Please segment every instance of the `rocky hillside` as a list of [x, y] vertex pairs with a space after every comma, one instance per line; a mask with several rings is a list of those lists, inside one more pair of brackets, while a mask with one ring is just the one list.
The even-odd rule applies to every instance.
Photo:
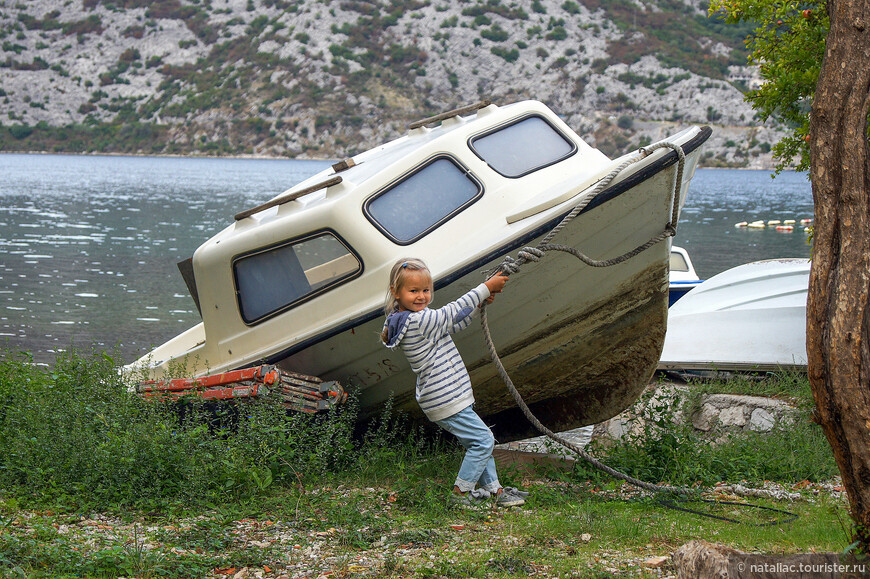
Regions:
[[746, 64], [743, 40], [747, 31], [708, 17], [700, 0], [168, 0], [8, 0], [0, 3], [0, 96], [5, 114], [0, 119], [0, 150], [92, 151], [158, 154], [251, 155], [334, 158], [352, 154], [403, 133], [408, 122], [489, 97], [498, 104], [528, 98], [544, 101], [591, 143], [612, 155], [647, 143], [690, 123], [711, 124], [715, 130], [704, 161], [708, 165], [770, 167], [770, 146], [782, 134], [776, 126], [761, 126], [740, 92], [757, 79]]

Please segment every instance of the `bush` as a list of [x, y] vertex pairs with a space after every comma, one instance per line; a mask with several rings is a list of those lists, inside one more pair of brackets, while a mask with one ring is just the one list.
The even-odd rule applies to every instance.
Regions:
[[570, 0], [568, 0], [561, 5], [562, 9], [571, 14], [577, 14], [580, 12], [580, 8], [577, 3]]
[[567, 32], [564, 27], [560, 26], [556, 26], [544, 37], [548, 40], [555, 40], [553, 41], [565, 40], [568, 36]]
[[493, 47], [491, 50], [492, 53], [502, 58], [508, 62], [512, 62], [516, 61], [519, 57], [519, 51], [516, 49], [506, 50], [502, 48], [498, 47]]
[[22, 124], [20, 125], [13, 125], [9, 127], [9, 132], [14, 138], [19, 139], [23, 139], [29, 136], [33, 132], [33, 128], [26, 124]]
[[[771, 480], [782, 482], [826, 481], [839, 473], [821, 427], [811, 422], [808, 407], [802, 407], [793, 424], [779, 427], [768, 433], [745, 433], [732, 435], [728, 440], [717, 444], [700, 436], [690, 423], [677, 424], [674, 420], [674, 410], [691, 408], [691, 404], [683, 404], [679, 398], [670, 403], [664, 402], [650, 409], [652, 416], [644, 422], [640, 433], [628, 437], [608, 448], [600, 447], [591, 453], [597, 456], [607, 455], [601, 462], [642, 480], [655, 482], [666, 481], [675, 485], [688, 486], [699, 482], [704, 485], [711, 485], [717, 482], [746, 480], [755, 483]], [[606, 480], [600, 472], [583, 463], [577, 466], [577, 476]], [[808, 382], [804, 379], [799, 385], [784, 386], [790, 388], [802, 388], [809, 392]], [[751, 393], [760, 394], [757, 384]]]
[[625, 130], [633, 128], [634, 118], [628, 115], [623, 115], [618, 118], [617, 125], [618, 127]]
[[141, 59], [141, 55], [139, 51], [135, 48], [128, 48], [121, 54], [119, 58], [119, 62], [128, 63], [128, 64]]
[[72, 352], [61, 354], [51, 369], [35, 366], [26, 355], [8, 353], [0, 359], [0, 462], [0, 487], [19, 494], [58, 498], [69, 495], [85, 503], [154, 506], [170, 503], [207, 504], [229, 499], [242, 499], [265, 491], [273, 483], [293, 485], [325, 472], [339, 470], [351, 464], [355, 455], [351, 436], [358, 406], [353, 401], [324, 415], [288, 414], [282, 405], [265, 402], [217, 405], [196, 400], [176, 403], [145, 401], [130, 393], [120, 379], [117, 365], [109, 355], [95, 352], [87, 356]]
[[481, 36], [486, 39], [490, 40], [494, 42], [501, 42], [508, 39], [509, 36], [507, 32], [499, 26], [496, 25], [488, 29], [481, 30]]

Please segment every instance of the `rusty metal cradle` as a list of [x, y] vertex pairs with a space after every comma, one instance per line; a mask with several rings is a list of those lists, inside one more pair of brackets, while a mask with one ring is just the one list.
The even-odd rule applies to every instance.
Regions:
[[273, 365], [262, 365], [248, 368], [194, 378], [139, 381], [136, 387], [137, 394], [146, 399], [176, 399], [186, 396], [193, 396], [206, 400], [242, 400], [259, 399], [282, 403], [287, 409], [308, 413], [322, 412], [347, 401], [347, 394], [338, 381], [324, 381], [317, 377], [283, 370]]

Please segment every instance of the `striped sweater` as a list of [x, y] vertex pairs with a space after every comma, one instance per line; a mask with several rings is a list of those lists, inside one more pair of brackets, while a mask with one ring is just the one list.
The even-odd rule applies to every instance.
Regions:
[[451, 416], [472, 404], [474, 400], [469, 376], [461, 357], [452, 340], [450, 335], [467, 327], [470, 323], [474, 309], [491, 294], [485, 284], [481, 284], [456, 300], [436, 310], [427, 308], [419, 312], [397, 311], [389, 315], [384, 325], [388, 332], [386, 346], [391, 349], [401, 348], [417, 377], [416, 398], [425, 415], [434, 422]]

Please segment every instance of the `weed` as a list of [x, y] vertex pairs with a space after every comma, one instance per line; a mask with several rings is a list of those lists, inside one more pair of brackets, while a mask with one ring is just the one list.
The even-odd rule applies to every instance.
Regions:
[[35, 366], [27, 356], [8, 352], [0, 358], [0, 448], [0, 485], [31, 497], [75, 497], [75, 502], [108, 505], [134, 505], [150, 509], [166, 508], [172, 504], [215, 504], [229, 499], [238, 501], [267, 491], [274, 484], [293, 484], [304, 478], [347, 467], [354, 458], [352, 433], [357, 407], [354, 401], [321, 417], [287, 413], [280, 405], [261, 403], [217, 406], [197, 400], [185, 400], [176, 404], [148, 402], [130, 394], [120, 379], [117, 366], [112, 357], [99, 351], [86, 355], [73, 351], [60, 354], [52, 368]]
[[[674, 548], [692, 538], [705, 537], [746, 550], [843, 549], [851, 532], [843, 501], [818, 496], [818, 503], [798, 501], [786, 507], [801, 515], [801, 524], [764, 527], [736, 525], [663, 508], [650, 499], [616, 500], [621, 485], [580, 464], [570, 474], [551, 472], [557, 482], [529, 485], [532, 495], [522, 509], [469, 511], [448, 508], [447, 497], [462, 454], [459, 445], [422, 429], [386, 405], [381, 414], [366, 422], [358, 420], [356, 399], [325, 416], [289, 415], [281, 407], [264, 403], [214, 407], [192, 400], [177, 405], [148, 403], [130, 394], [120, 381], [113, 358], [101, 352], [61, 354], [51, 368], [35, 366], [27, 355], [0, 352], [0, 522], [0, 570], [10, 576], [69, 576], [204, 577], [218, 569], [279, 567], [289, 575], [300, 572], [347, 574], [358, 572], [362, 553], [387, 551], [372, 576], [424, 576], [465, 577], [545, 575], [610, 576], [625, 565], [597, 560], [603, 548], [637, 559]], [[701, 439], [671, 412], [680, 401], [654, 403], [634, 437], [600, 450], [606, 462], [637, 477], [683, 485], [730, 480], [824, 480], [836, 473], [828, 447], [804, 405], [788, 432], [773, 431], [757, 438], [738, 436], [716, 446]], [[806, 400], [806, 384], [788, 377], [763, 386], [747, 379], [746, 393], [775, 392], [795, 400]], [[89, 528], [75, 512], [113, 511], [123, 530]], [[712, 512], [753, 523], [765, 514], [715, 505]], [[57, 514], [22, 516], [22, 510], [36, 504]], [[504, 484], [516, 484], [510, 469], [500, 471]]]
[[487, 562], [487, 566], [501, 572], [506, 572], [512, 574], [516, 574], [529, 575], [535, 571], [528, 563], [528, 555], [521, 550], [517, 550], [512, 553], [493, 558]]
[[[810, 420], [812, 400], [806, 375], [786, 372], [770, 375], [766, 379], [738, 376], [725, 382], [700, 382], [693, 385], [689, 394], [676, 393], [671, 399], [646, 397], [647, 412], [639, 419], [639, 428], [614, 445], [604, 447], [600, 443], [592, 445], [593, 454], [606, 457], [603, 462], [638, 479], [655, 482], [666, 481], [677, 485], [710, 484], [727, 480], [799, 482], [803, 480], [820, 481], [835, 477], [838, 472], [821, 428]], [[702, 394], [720, 392], [775, 396], [788, 399], [797, 405], [794, 421], [786, 426], [780, 426], [767, 433], [739, 433], [730, 435], [725, 441], [714, 441], [703, 438], [686, 420], [678, 421], [676, 411], [680, 409], [688, 417], [698, 408]], [[575, 473], [578, 478], [606, 482], [603, 475], [584, 463], [579, 463]], [[759, 437], [763, 437], [764, 443], [759, 445]]]

